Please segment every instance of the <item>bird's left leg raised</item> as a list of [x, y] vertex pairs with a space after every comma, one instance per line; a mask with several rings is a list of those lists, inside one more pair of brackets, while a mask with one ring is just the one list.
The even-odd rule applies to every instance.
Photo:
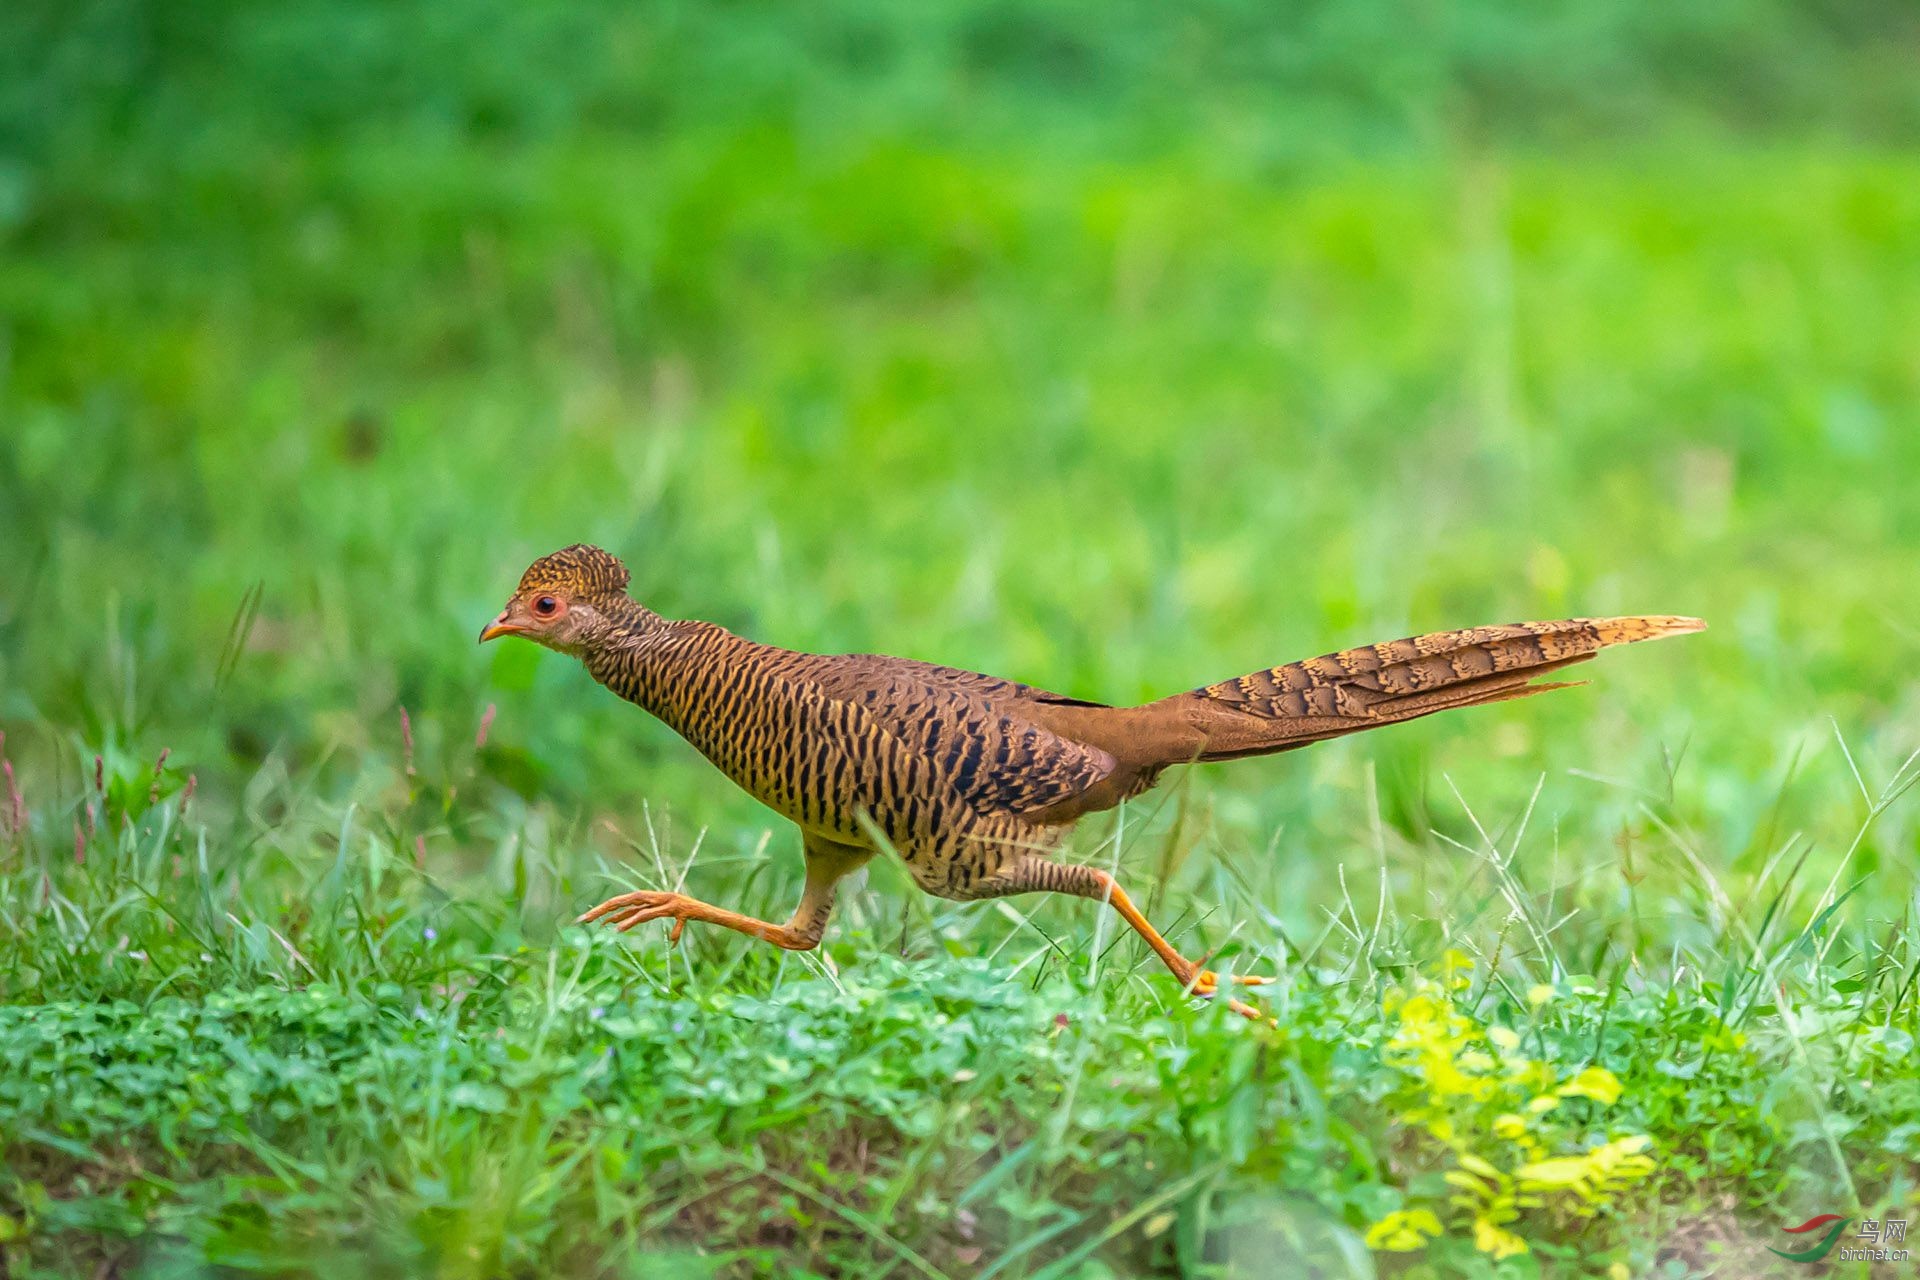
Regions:
[[677, 942], [687, 920], [697, 920], [733, 929], [789, 950], [811, 950], [819, 944], [831, 912], [838, 882], [872, 857], [869, 850], [828, 842], [806, 835], [806, 878], [801, 900], [786, 925], [776, 924], [722, 908], [676, 892], [638, 891], [614, 896], [578, 917], [576, 924], [606, 920], [622, 933], [651, 920], [672, 918], [669, 942]]

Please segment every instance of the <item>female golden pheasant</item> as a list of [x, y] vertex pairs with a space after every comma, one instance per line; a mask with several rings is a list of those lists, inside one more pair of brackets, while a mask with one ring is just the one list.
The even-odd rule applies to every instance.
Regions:
[[688, 919], [723, 925], [790, 949], [812, 949], [822, 937], [839, 880], [865, 863], [883, 842], [896, 850], [921, 888], [938, 896], [967, 901], [1044, 889], [1110, 902], [1190, 991], [1213, 995], [1217, 976], [1179, 954], [1149, 923], [1109, 874], [1095, 868], [1054, 862], [1049, 853], [1076, 819], [1143, 793], [1170, 766], [1267, 754], [1452, 708], [1501, 701], [1565, 686], [1528, 681], [1614, 645], [1701, 630], [1697, 618], [1653, 616], [1524, 623], [1437, 633], [1342, 652], [1254, 673], [1136, 707], [1117, 707], [1071, 698], [982, 674], [893, 657], [798, 653], [742, 639], [709, 622], [665, 620], [628, 597], [629, 573], [617, 558], [596, 546], [574, 545], [537, 560], [480, 641], [516, 634], [580, 659], [597, 681], [663, 720], [750, 794], [800, 826], [807, 870], [801, 902], [786, 925], [761, 921], [672, 892], [632, 892], [611, 898], [579, 917], [582, 922], [606, 918], [622, 930], [671, 916], [675, 940]]

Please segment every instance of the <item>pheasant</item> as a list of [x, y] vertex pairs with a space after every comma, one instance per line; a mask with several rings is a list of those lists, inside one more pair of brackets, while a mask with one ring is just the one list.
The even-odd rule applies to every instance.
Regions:
[[[752, 642], [709, 622], [664, 619], [628, 596], [629, 572], [615, 556], [595, 546], [573, 545], [535, 561], [479, 641], [518, 635], [580, 660], [596, 681], [664, 721], [744, 790], [800, 827], [806, 876], [799, 904], [785, 924], [759, 920], [674, 892], [642, 891], [613, 896], [579, 917], [581, 923], [604, 920], [622, 930], [669, 917], [675, 942], [689, 919], [724, 926], [788, 949], [809, 950], [821, 942], [839, 882], [885, 847], [894, 851], [923, 891], [963, 902], [1035, 891], [1067, 893], [1110, 904], [1193, 994], [1215, 995], [1220, 978], [1172, 947], [1107, 871], [1055, 861], [1051, 853], [1077, 819], [1145, 793], [1171, 766], [1271, 754], [1453, 708], [1497, 702], [1569, 686], [1533, 678], [1592, 657], [1604, 647], [1702, 630], [1705, 623], [1690, 617], [1644, 616], [1533, 622], [1432, 633], [1275, 667], [1133, 707], [1113, 707], [966, 670], [886, 656], [810, 654]], [[1258, 1017], [1257, 1009], [1232, 1000], [1235, 1011]]]

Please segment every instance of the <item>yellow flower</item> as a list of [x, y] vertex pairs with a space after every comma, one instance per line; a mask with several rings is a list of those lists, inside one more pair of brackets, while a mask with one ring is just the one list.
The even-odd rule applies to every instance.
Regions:
[[1392, 1211], [1370, 1227], [1364, 1239], [1368, 1247], [1377, 1250], [1397, 1252], [1410, 1252], [1422, 1249], [1431, 1238], [1439, 1236], [1442, 1232], [1441, 1223], [1431, 1211], [1424, 1209]]
[[1517, 1049], [1520, 1043], [1520, 1036], [1509, 1028], [1498, 1026], [1488, 1027], [1488, 1037], [1494, 1045], [1504, 1052], [1511, 1052]]
[[1557, 993], [1553, 986], [1545, 984], [1537, 984], [1529, 988], [1527, 998], [1529, 1005], [1536, 1008], [1552, 1001]]
[[1483, 1218], [1476, 1218], [1474, 1223], [1475, 1245], [1480, 1251], [1491, 1254], [1498, 1260], [1529, 1252], [1528, 1246], [1523, 1239]]
[[1555, 1091], [1559, 1097], [1586, 1097], [1605, 1105], [1611, 1105], [1618, 1100], [1621, 1093], [1621, 1085], [1611, 1072], [1602, 1067], [1588, 1067]]

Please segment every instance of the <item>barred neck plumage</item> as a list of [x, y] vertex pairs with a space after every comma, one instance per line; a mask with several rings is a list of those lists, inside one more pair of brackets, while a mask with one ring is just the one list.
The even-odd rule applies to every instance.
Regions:
[[611, 632], [619, 642], [637, 642], [657, 633], [663, 628], [672, 625], [669, 621], [623, 593], [598, 600], [598, 608], [607, 621]]
[[664, 640], [671, 634], [674, 624], [623, 594], [603, 601], [598, 606], [608, 626], [581, 655], [581, 660], [594, 679], [628, 701], [634, 702], [651, 711], [656, 711], [659, 683], [651, 678]]

